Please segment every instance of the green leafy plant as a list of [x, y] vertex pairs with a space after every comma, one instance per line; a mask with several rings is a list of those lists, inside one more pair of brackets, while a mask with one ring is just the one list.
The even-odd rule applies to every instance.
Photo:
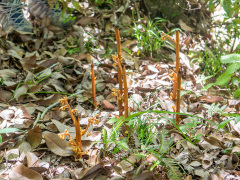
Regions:
[[207, 46], [205, 46], [205, 50], [204, 52], [200, 52], [199, 57], [197, 59], [203, 73], [204, 74], [207, 76], [215, 77], [216, 76], [220, 73], [223, 68], [222, 66], [222, 62], [220, 61], [221, 53], [218, 52], [220, 51], [207, 49]]
[[221, 106], [223, 107], [219, 107], [222, 105], [218, 103], [219, 104], [212, 103], [214, 104], [208, 105], [209, 104], [205, 104], [202, 106], [208, 110], [208, 116], [209, 118], [213, 116], [215, 114], [219, 114], [220, 116], [224, 114], [227, 114], [222, 111], [228, 106], [226, 105]]
[[152, 56], [154, 52], [154, 54], [158, 54], [159, 51], [163, 43], [163, 41], [161, 38], [161, 33], [164, 32], [160, 29], [163, 24], [161, 23], [166, 22], [168, 22], [164, 19], [160, 18], [157, 18], [151, 21], [149, 19], [146, 24], [141, 21], [141, 23], [138, 23], [134, 22], [134, 28], [133, 26], [134, 33], [134, 37], [137, 38], [138, 42], [138, 47], [140, 52], [142, 53], [146, 53], [146, 55], [148, 55]]
[[201, 141], [201, 135], [202, 135], [201, 133], [196, 135], [196, 132], [195, 127], [196, 127], [201, 124], [203, 123], [197, 118], [191, 117], [189, 117], [190, 122], [186, 123], [184, 123], [184, 124], [180, 126], [180, 128], [182, 131], [183, 132], [189, 135], [190, 138], [193, 143], [197, 143]]
[[91, 0], [92, 3], [96, 3], [100, 6], [102, 6], [104, 4], [108, 4], [113, 5], [113, 0]]
[[[106, 153], [107, 152], [111, 152], [115, 154], [116, 153], [123, 149], [127, 150], [129, 147], [127, 143], [127, 138], [120, 139], [120, 134], [121, 126], [118, 127], [114, 130], [116, 131], [109, 131], [109, 134], [105, 128], [102, 129], [102, 142], [104, 146], [103, 151], [105, 155]], [[107, 122], [111, 124], [120, 121], [122, 121], [122, 116], [118, 118], [116, 117], [111, 118], [111, 119]]]
[[[233, 48], [235, 45], [236, 41], [240, 34], [239, 28], [240, 20], [239, 14], [240, 8], [240, 6], [239, 1], [233, 0], [210, 0], [209, 3], [209, 10], [213, 13], [215, 8], [220, 2], [220, 4], [223, 8], [225, 12], [224, 16], [224, 20], [222, 24], [225, 25], [226, 23], [227, 30], [227, 34], [225, 33], [222, 34], [225, 36], [227, 36], [228, 37], [224, 40], [225, 42], [228, 46], [231, 45], [231, 51], [230, 49], [231, 54], [233, 52]], [[232, 42], [234, 43], [230, 43], [232, 39], [234, 39]]]
[[[228, 54], [230, 55], [225, 55], [221, 57], [221, 63], [228, 65], [226, 69], [217, 79], [215, 83], [211, 83], [204, 87], [206, 88], [203, 89], [207, 89], [214, 85], [220, 86], [233, 85], [233, 89], [234, 88], [236, 88], [236, 91], [234, 95], [237, 97], [239, 97], [240, 93], [240, 89], [234, 85], [238, 85], [238, 84], [240, 80], [238, 71], [240, 68], [240, 55], [238, 54]], [[235, 78], [232, 77], [235, 76]], [[230, 83], [230, 84], [227, 83], [231, 82]]]
[[67, 49], [67, 50], [70, 55], [75, 54], [75, 53], [80, 52], [80, 48], [79, 47], [75, 47], [77, 48]]

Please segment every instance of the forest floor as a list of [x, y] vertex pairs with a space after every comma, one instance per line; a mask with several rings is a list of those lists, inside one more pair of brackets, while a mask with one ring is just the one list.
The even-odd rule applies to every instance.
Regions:
[[[125, 25], [120, 27], [122, 64], [126, 67], [129, 109], [130, 114], [127, 119], [118, 117], [119, 113], [116, 97], [112, 96], [113, 88], [118, 89], [118, 72], [111, 55], [117, 55], [117, 48], [115, 32], [113, 24], [114, 10], [97, 10], [93, 8], [92, 13], [100, 11], [99, 16], [86, 16], [81, 18], [71, 27], [66, 31], [50, 25], [48, 19], [35, 20], [36, 27], [33, 33], [14, 31], [8, 35], [1, 31], [0, 58], [0, 75], [1, 79], [0, 94], [0, 132], [2, 139], [0, 146], [0, 179], [87, 179], [102, 180], [131, 179], [138, 180], [161, 179], [239, 179], [240, 124], [236, 123], [240, 106], [240, 101], [232, 98], [231, 91], [214, 86], [207, 91], [202, 90], [206, 84], [201, 67], [196, 59], [206, 51], [206, 38], [198, 34], [180, 32], [181, 62], [182, 79], [180, 124], [176, 126], [175, 119], [176, 113], [174, 112], [175, 102], [171, 98], [174, 80], [170, 75], [175, 69], [175, 31], [167, 32], [167, 22], [160, 22], [161, 31], [170, 35], [158, 34], [161, 49], [152, 52], [147, 48], [148, 40], [139, 43], [139, 34], [143, 39], [149, 36], [146, 32], [147, 22], [153, 22], [145, 17], [137, 23], [129, 14], [122, 15], [121, 23]], [[83, 135], [81, 139], [82, 151], [86, 152], [80, 159], [72, 150], [71, 145], [67, 145], [69, 139], [62, 140], [58, 135], [67, 129], [73, 139], [76, 135], [76, 129], [68, 110], [62, 111], [59, 100], [67, 96], [68, 102], [72, 109], [76, 109], [81, 129], [88, 129], [90, 136]], [[93, 62], [96, 79], [96, 97], [98, 109], [95, 110], [92, 101], [92, 91], [91, 64]], [[96, 115], [100, 122], [89, 126], [89, 120], [96, 120]], [[117, 12], [122, 12], [120, 7]]]

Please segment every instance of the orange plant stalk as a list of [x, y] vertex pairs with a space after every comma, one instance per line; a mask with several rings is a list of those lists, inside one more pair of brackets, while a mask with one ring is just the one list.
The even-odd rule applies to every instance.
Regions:
[[92, 118], [91, 117], [88, 121], [88, 124], [85, 130], [81, 130], [79, 116], [76, 120], [76, 118], [74, 114], [79, 110], [75, 109], [72, 110], [68, 102], [67, 97], [63, 97], [65, 98], [58, 100], [60, 101], [62, 105], [61, 110], [65, 110], [67, 107], [69, 111], [74, 124], [76, 132], [76, 138], [75, 142], [74, 140], [66, 129], [64, 133], [60, 133], [59, 136], [61, 139], [65, 139], [66, 136], [68, 136], [70, 140], [69, 141], [68, 145], [72, 145], [72, 151], [74, 151], [76, 155], [77, 159], [82, 158], [82, 155], [88, 155], [87, 149], [86, 151], [82, 151], [82, 146], [81, 137], [86, 134], [88, 136], [92, 134], [88, 132], [88, 127], [89, 129], [90, 124], [97, 124], [101, 121], [100, 120], [95, 118], [99, 115], [97, 115]]
[[96, 78], [94, 74], [94, 65], [92, 62], [91, 66], [91, 70], [92, 84], [92, 92], [93, 100], [94, 108], [97, 109], [97, 104], [96, 95], [95, 80]]
[[[122, 61], [121, 52], [121, 42], [120, 37], [119, 30], [116, 26], [115, 28], [115, 32], [117, 44], [117, 57], [115, 58], [117, 62], [118, 70], [118, 78], [119, 86], [120, 94], [124, 93], [123, 92], [123, 89], [122, 74], [121, 59]], [[119, 115], [119, 117], [123, 115], [123, 108], [122, 99], [118, 99]]]
[[[177, 89], [177, 93], [176, 108], [176, 112], [180, 113], [180, 100], [181, 96], [180, 98], [181, 86], [181, 79], [182, 73], [179, 69], [177, 76], [178, 77], [177, 86], [178, 84]], [[176, 119], [175, 120], [178, 125], [180, 122], [180, 115], [178, 114], [176, 114]]]
[[129, 117], [128, 116], [128, 91], [127, 82], [126, 73], [126, 69], [124, 65], [123, 70], [123, 75], [124, 89], [124, 106], [125, 118]]
[[[176, 31], [176, 69], [175, 74], [178, 74], [179, 69], [180, 65], [179, 49], [179, 31]], [[176, 80], [174, 80], [173, 92], [172, 96], [172, 100], [175, 100], [176, 98], [176, 94], [178, 85]]]

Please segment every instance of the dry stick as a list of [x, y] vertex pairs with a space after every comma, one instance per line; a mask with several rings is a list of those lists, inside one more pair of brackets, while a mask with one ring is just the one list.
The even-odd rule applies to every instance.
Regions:
[[[176, 76], [179, 70], [180, 63], [179, 52], [179, 31], [176, 31], [176, 72], [175, 70]], [[173, 89], [172, 100], [175, 100], [176, 98], [176, 93], [178, 84], [177, 86], [177, 81], [174, 77], [174, 84]]]
[[127, 84], [126, 73], [126, 69], [124, 65], [123, 70], [123, 75], [124, 89], [124, 104], [125, 118], [129, 117], [128, 116], [128, 89]]
[[93, 100], [94, 108], [97, 109], [97, 104], [96, 95], [95, 80], [94, 69], [94, 65], [92, 62], [91, 66], [91, 70], [92, 84], [92, 92]]
[[[177, 75], [178, 79], [177, 86], [177, 95], [176, 108], [176, 112], [180, 113], [180, 100], [181, 96], [180, 98], [181, 86], [181, 78], [182, 74], [181, 70], [179, 70]], [[176, 114], [176, 119], [175, 120], [178, 125], [180, 122], [180, 115], [178, 114]]]
[[[118, 77], [119, 87], [120, 93], [122, 96], [123, 90], [122, 74], [121, 61], [121, 43], [120, 38], [119, 29], [115, 27], [115, 31], [117, 44], [117, 50], [118, 64], [117, 62], [118, 66]], [[123, 109], [122, 100], [118, 100], [119, 112], [119, 117], [123, 115]]]

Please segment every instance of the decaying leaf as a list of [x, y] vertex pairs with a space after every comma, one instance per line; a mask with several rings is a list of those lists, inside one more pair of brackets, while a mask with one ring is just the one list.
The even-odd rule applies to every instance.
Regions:
[[21, 180], [19, 179], [30, 180], [32, 179], [37, 180], [43, 180], [42, 176], [38, 173], [37, 172], [26, 167], [22, 164], [20, 164], [18, 165], [11, 170], [9, 174], [9, 179], [12, 180]]
[[37, 126], [33, 129], [29, 130], [27, 138], [27, 140], [30, 144], [32, 147], [33, 148], [37, 148], [41, 142], [42, 140], [42, 135], [41, 128], [38, 126]]
[[54, 153], [60, 156], [69, 156], [73, 155], [73, 151], [71, 151], [71, 147], [69, 147], [67, 146], [67, 142], [61, 139], [60, 139], [58, 135], [54, 133], [52, 133], [48, 132], [44, 134], [44, 138], [49, 149]]

